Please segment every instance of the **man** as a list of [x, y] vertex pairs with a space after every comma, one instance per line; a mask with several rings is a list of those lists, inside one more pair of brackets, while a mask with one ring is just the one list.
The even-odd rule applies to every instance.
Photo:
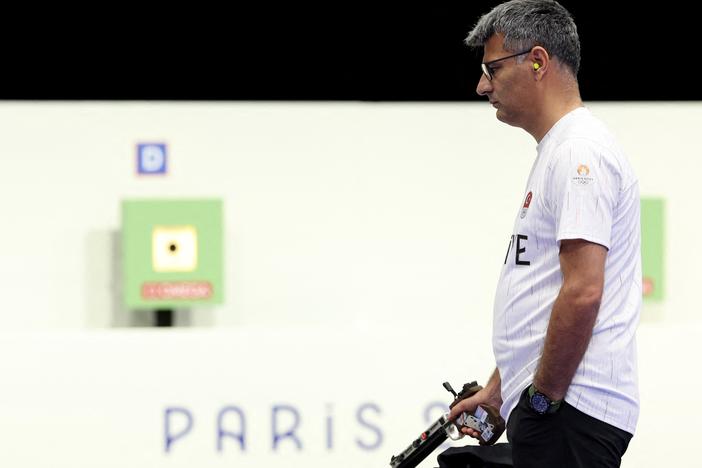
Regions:
[[[577, 80], [580, 57], [579, 37], [572, 16], [555, 0], [514, 0], [499, 5], [480, 19], [465, 41], [470, 47], [483, 47], [482, 74], [476, 92], [487, 97], [500, 121], [526, 130], [537, 141], [537, 154], [518, 212], [498, 285], [494, 309], [493, 347], [497, 368], [482, 391], [452, 408], [452, 420], [464, 411], [473, 412], [479, 403], [496, 406], [507, 423], [507, 436], [512, 446], [514, 467], [618, 467], [636, 426], [639, 409], [635, 333], [641, 306], [640, 224], [638, 182], [624, 154], [605, 126], [582, 105]], [[463, 432], [477, 438], [477, 432], [464, 428]]]

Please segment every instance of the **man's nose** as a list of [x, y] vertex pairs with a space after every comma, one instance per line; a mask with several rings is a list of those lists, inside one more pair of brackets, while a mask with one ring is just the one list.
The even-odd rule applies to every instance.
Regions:
[[484, 73], [481, 73], [481, 76], [477, 85], [476, 89], [477, 95], [483, 96], [492, 91], [492, 87], [490, 81]]

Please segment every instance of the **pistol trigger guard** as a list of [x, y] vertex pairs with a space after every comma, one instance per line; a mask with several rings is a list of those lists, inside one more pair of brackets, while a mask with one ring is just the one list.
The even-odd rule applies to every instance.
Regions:
[[[464, 435], [458, 428], [454, 423], [450, 423], [445, 429], [446, 433], [451, 440], [457, 441], [464, 437]], [[444, 418], [448, 420], [449, 413], [445, 413]]]

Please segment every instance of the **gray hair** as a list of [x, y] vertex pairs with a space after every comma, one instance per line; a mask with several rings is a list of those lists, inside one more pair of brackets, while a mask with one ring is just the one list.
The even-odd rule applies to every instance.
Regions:
[[560, 62], [567, 66], [576, 77], [580, 64], [580, 44], [576, 26], [572, 16], [566, 9], [557, 2], [552, 0], [512, 0], [495, 7], [480, 18], [465, 40], [466, 44], [470, 47], [482, 47], [495, 33], [501, 33], [504, 37], [504, 47], [506, 51], [518, 52], [538, 45], [544, 47], [550, 55], [558, 58]]

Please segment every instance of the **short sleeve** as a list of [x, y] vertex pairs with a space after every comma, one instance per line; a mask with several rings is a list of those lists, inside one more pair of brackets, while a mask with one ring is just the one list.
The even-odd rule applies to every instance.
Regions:
[[615, 159], [607, 153], [607, 149], [587, 140], [567, 140], [558, 147], [553, 155], [546, 193], [547, 203], [554, 218], [557, 242], [567, 239], [582, 239], [602, 245], [609, 250], [611, 246], [611, 233], [614, 213], [617, 201], [619, 181], [616, 165], [612, 164]]

